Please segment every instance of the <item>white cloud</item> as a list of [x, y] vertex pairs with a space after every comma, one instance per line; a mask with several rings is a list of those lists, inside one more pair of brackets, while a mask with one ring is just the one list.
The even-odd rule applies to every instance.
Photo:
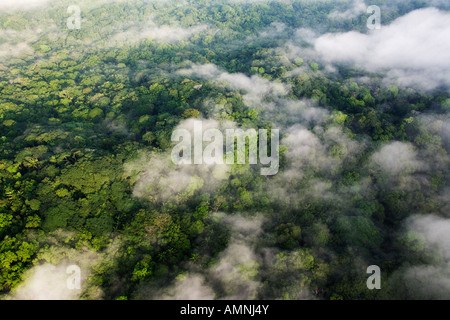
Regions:
[[[262, 285], [259, 281], [257, 273], [260, 261], [261, 260], [253, 247], [261, 232], [261, 226], [264, 220], [261, 216], [256, 216], [252, 218], [242, 216], [238, 214], [228, 215], [219, 212], [214, 214], [213, 218], [229, 226], [231, 233], [231, 238], [228, 247], [219, 255], [217, 263], [200, 273], [194, 272], [179, 275], [172, 285], [164, 288], [155, 293], [150, 289], [145, 287], [141, 288], [141, 293], [140, 297], [145, 298], [149, 296], [153, 296], [157, 299], [196, 300], [200, 299], [205, 300], [215, 299], [219, 298], [224, 299], [240, 299], [244, 300], [255, 299], [258, 293], [258, 290]], [[212, 283], [219, 283], [224, 291], [224, 295], [219, 297], [213, 289]]]
[[367, 6], [364, 1], [365, 0], [353, 0], [351, 4], [349, 4], [349, 9], [345, 10], [347, 11], [341, 12], [336, 10], [330, 13], [329, 16], [331, 18], [348, 19], [356, 16], [362, 13], [366, 12]]
[[[230, 167], [225, 164], [182, 164], [176, 165], [172, 162], [171, 155], [172, 151], [170, 147], [166, 152], [149, 154], [145, 153], [141, 154], [139, 158], [125, 163], [125, 175], [133, 177], [136, 181], [133, 192], [133, 196], [146, 199], [156, 203], [163, 201], [169, 201], [178, 203], [183, 202], [193, 196], [196, 191], [201, 190], [205, 190], [205, 192], [214, 192], [228, 176]], [[218, 129], [228, 128], [230, 129], [235, 127], [235, 123], [226, 121], [222, 123], [214, 120], [209, 120], [201, 119], [203, 132], [211, 128]], [[194, 131], [195, 124], [194, 119], [187, 119], [179, 124], [175, 129], [184, 129], [189, 131], [192, 138], [195, 138]], [[204, 143], [203, 148], [209, 144]]]
[[69, 276], [66, 272], [66, 265], [55, 266], [50, 264], [45, 265], [38, 266], [30, 270], [27, 276], [27, 280], [14, 291], [13, 299], [22, 300], [77, 300], [80, 294], [80, 290], [70, 290], [66, 283]]
[[25, 54], [25, 55], [29, 55], [33, 54], [34, 50], [25, 42], [16, 45], [4, 44], [0, 45], [0, 57], [18, 57]]
[[205, 280], [202, 275], [194, 274], [178, 276], [173, 285], [163, 290], [161, 294], [160, 300], [211, 300], [215, 298], [215, 294], [212, 288], [205, 284]]
[[419, 161], [417, 153], [410, 144], [408, 144], [401, 142], [395, 141], [388, 144], [383, 147], [378, 151], [372, 155], [371, 161], [372, 165], [380, 166], [382, 170], [391, 175], [398, 175], [404, 173], [411, 173], [420, 169], [424, 168], [424, 164], [420, 161]]
[[449, 113], [445, 114], [422, 114], [417, 117], [424, 130], [434, 135], [438, 135], [442, 140], [444, 146], [450, 151], [450, 114]]
[[436, 247], [441, 255], [448, 261], [450, 262], [450, 219], [443, 218], [432, 215], [428, 216], [412, 216], [408, 222], [411, 229], [422, 234], [427, 241], [428, 245]]
[[41, 27], [35, 28], [29, 27], [25, 30], [19, 31], [12, 29], [6, 29], [0, 30], [0, 57], [4, 57], [8, 58], [13, 57], [19, 57], [25, 55], [31, 55], [35, 53], [34, 49], [29, 45], [38, 39], [46, 31], [55, 31], [54, 26], [46, 27], [47, 28]]
[[0, 10], [4, 10], [8, 11], [13, 10], [24, 10], [33, 9], [37, 7], [42, 6], [48, 3], [51, 0], [4, 0], [0, 1]]
[[309, 44], [313, 44], [317, 37], [317, 33], [313, 30], [308, 28], [297, 28], [294, 35], [295, 36], [294, 40], [297, 42], [299, 42], [303, 41], [308, 43]]
[[278, 22], [273, 22], [266, 28], [258, 33], [258, 38], [274, 38], [278, 36], [281, 36], [286, 33], [286, 29], [287, 27], [284, 23]]
[[450, 299], [450, 219], [447, 219], [432, 215], [421, 216], [417, 215], [409, 218], [406, 223], [409, 230], [415, 231], [422, 235], [426, 242], [426, 249], [428, 253], [435, 252], [441, 257], [435, 257], [434, 261], [428, 264], [412, 266], [400, 270], [395, 274], [393, 278], [400, 276], [402, 279], [402, 284], [410, 295], [412, 294], [414, 298], [425, 299]]
[[300, 125], [294, 125], [287, 130], [288, 135], [282, 140], [282, 144], [287, 146], [286, 156], [289, 161], [288, 169], [293, 170], [299, 173], [309, 168], [313, 168], [331, 172], [340, 167], [345, 159], [349, 159], [361, 153], [365, 147], [365, 141], [359, 142], [350, 138], [347, 134], [343, 132], [342, 128], [335, 126], [330, 126], [325, 130], [317, 125], [314, 132]]
[[211, 278], [221, 283], [227, 294], [225, 299], [255, 299], [262, 284], [260, 283], [257, 275], [259, 265], [261, 262], [259, 257], [255, 251], [254, 246], [262, 230], [261, 229], [264, 219], [260, 216], [256, 216], [252, 218], [243, 216], [238, 214], [228, 215], [221, 213], [216, 213], [215, 218], [220, 220], [229, 225], [232, 233], [228, 247], [221, 254], [218, 263], [211, 267], [209, 271]]
[[369, 71], [386, 72], [388, 81], [398, 80], [403, 85], [416, 85], [426, 89], [431, 89], [443, 84], [450, 85], [450, 30], [450, 13], [433, 8], [428, 8], [414, 11], [399, 18], [389, 25], [368, 34], [363, 34], [353, 31], [345, 33], [326, 34], [318, 38], [315, 43], [315, 48], [320, 57], [325, 61], [331, 63], [348, 63], [357, 65]]
[[[71, 249], [58, 246], [52, 246], [47, 250], [40, 253], [42, 258], [48, 261], [48, 257], [51, 256], [51, 261], [44, 264], [34, 266], [24, 274], [22, 282], [5, 298], [15, 300], [77, 300], [85, 290], [89, 290], [89, 297], [92, 299], [99, 299], [102, 295], [101, 289], [97, 287], [89, 287], [89, 277], [91, 274], [94, 266], [102, 260], [102, 254], [91, 251], [85, 248], [82, 250]], [[71, 287], [67, 284], [74, 284], [73, 280], [75, 275], [80, 275], [80, 288]], [[73, 269], [67, 269], [73, 265], [79, 268], [79, 273], [75, 274]], [[52, 242], [54, 239], [49, 236], [48, 241]], [[116, 246], [110, 246], [108, 250], [112, 249]]]
[[184, 40], [195, 34], [206, 30], [208, 26], [200, 25], [187, 28], [183, 28], [178, 26], [166, 25], [157, 26], [153, 21], [150, 20], [146, 23], [139, 26], [133, 26], [124, 31], [119, 32], [113, 35], [110, 40], [113, 43], [110, 45], [117, 44], [121, 45], [130, 44], [145, 40], [153, 40], [161, 42], [175, 42]]
[[215, 64], [208, 64], [200, 65], [194, 64], [189, 68], [178, 70], [178, 73], [187, 76], [195, 76], [207, 80], [224, 82], [233, 89], [245, 91], [244, 100], [250, 106], [261, 104], [265, 96], [269, 95], [277, 97], [285, 95], [288, 93], [289, 87], [281, 82], [272, 82], [264, 78], [254, 75], [250, 77], [241, 73], [229, 73], [220, 69]]

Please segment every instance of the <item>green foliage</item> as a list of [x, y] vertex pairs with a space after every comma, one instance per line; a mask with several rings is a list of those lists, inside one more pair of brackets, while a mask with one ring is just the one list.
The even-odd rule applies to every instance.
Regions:
[[87, 230], [92, 233], [92, 235], [96, 236], [100, 236], [106, 234], [110, 234], [113, 230], [113, 220], [110, 216], [104, 215], [100, 215], [102, 216], [90, 218], [86, 220], [86, 230]]
[[413, 231], [408, 231], [400, 236], [399, 239], [399, 243], [407, 249], [413, 253], [422, 253], [425, 249], [426, 245], [426, 241], [423, 235], [417, 232]]
[[276, 241], [279, 246], [285, 249], [290, 249], [298, 247], [301, 239], [301, 228], [291, 223], [286, 223], [288, 224], [283, 224], [275, 228], [275, 232], [276, 231], [278, 236]]
[[310, 66], [313, 71], [317, 71], [319, 70], [319, 66], [316, 62], [312, 62], [311, 61]]
[[[414, 266], [430, 262], [426, 240], [420, 232], [402, 229], [405, 219], [415, 212], [447, 214], [446, 189], [448, 185], [448, 143], [443, 119], [450, 108], [449, 93], [441, 89], [431, 92], [385, 84], [382, 74], [365, 72], [347, 65], [338, 65], [331, 75], [322, 63], [288, 48], [299, 45], [295, 32], [312, 28], [318, 33], [356, 31], [366, 32], [363, 13], [352, 19], [332, 19], [334, 10], [350, 10], [348, 1], [227, 1], [188, 0], [186, 5], [160, 1], [114, 2], [99, 6], [95, 3], [83, 8], [82, 32], [67, 32], [57, 27], [65, 20], [63, 4], [42, 11], [26, 10], [0, 14], [1, 44], [9, 44], [10, 37], [34, 30], [53, 30], [26, 36], [30, 48], [11, 56], [3, 51], [0, 69], [0, 293], [8, 293], [21, 282], [25, 271], [37, 263], [62, 261], [67, 255], [58, 251], [55, 239], [64, 235], [64, 246], [73, 251], [93, 250], [100, 254], [107, 248], [113, 253], [95, 269], [88, 291], [100, 288], [106, 299], [132, 299], [144, 286], [157, 290], [188, 269], [207, 276], [226, 254], [231, 241], [242, 241], [259, 257], [235, 266], [243, 281], [260, 282], [261, 298], [301, 299], [313, 295], [321, 299], [364, 299], [377, 297], [366, 290], [364, 270], [357, 263], [374, 259], [391, 275], [405, 262]], [[178, 192], [155, 172], [157, 183], [145, 184], [142, 197], [137, 189], [137, 176], [149, 174], [144, 164], [141, 172], [125, 173], [125, 164], [139, 152], [167, 153], [173, 145], [170, 139], [173, 129], [184, 119], [201, 117], [234, 122], [242, 128], [274, 129], [281, 120], [304, 127], [315, 134], [317, 141], [302, 141], [300, 150], [280, 145], [281, 170], [275, 177], [262, 177], [254, 165], [233, 165], [218, 185], [213, 186], [207, 175], [190, 174], [186, 188]], [[397, 177], [380, 174], [372, 169], [371, 155], [391, 140], [412, 143], [422, 161], [419, 169]], [[200, 32], [188, 31], [189, 37], [180, 41], [149, 39], [150, 32], [126, 32], [127, 43], [116, 43], [111, 40], [127, 27], [147, 25], [150, 18], [156, 25], [194, 31], [197, 25], [210, 26]], [[252, 217], [256, 212], [263, 222], [255, 229], [244, 223], [230, 230], [218, 217]], [[215, 64], [221, 73], [205, 76], [179, 72], [192, 66]], [[414, 1], [385, 13], [385, 23], [422, 5]], [[271, 94], [255, 86], [259, 85], [287, 87], [286, 94]], [[312, 116], [320, 107], [327, 119], [307, 121], [298, 117]], [[427, 123], [432, 117], [417, 115], [436, 111], [441, 122]], [[280, 108], [290, 102], [293, 107], [286, 116]], [[223, 80], [230, 75], [236, 76], [230, 84]], [[155, 199], [164, 191], [169, 197]], [[260, 258], [272, 257], [270, 264]], [[293, 108], [307, 105], [306, 110]], [[219, 291], [222, 284], [214, 282]]]
[[359, 216], [342, 216], [337, 219], [336, 224], [336, 230], [337, 234], [344, 243], [351, 245], [365, 247], [369, 248], [379, 246], [382, 240], [380, 232], [370, 219], [365, 217]]
[[67, 227], [68, 221], [75, 213], [68, 208], [60, 204], [59, 206], [48, 209], [45, 215], [45, 219], [42, 227], [45, 231], [50, 232], [48, 231], [53, 231], [59, 228], [63, 228]]

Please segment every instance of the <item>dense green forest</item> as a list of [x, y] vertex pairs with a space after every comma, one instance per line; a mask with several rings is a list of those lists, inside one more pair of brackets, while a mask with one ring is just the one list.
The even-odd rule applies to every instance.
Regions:
[[[309, 1], [305, 0], [265, 1], [188, 0], [180, 1], [99, 1], [42, 0], [33, 2], [17, 1], [0, 5], [0, 297], [4, 299], [278, 299], [450, 299], [450, 224], [449, 220], [450, 84], [449, 5], [444, 1]], [[190, 125], [194, 118], [211, 127], [280, 130], [280, 170], [275, 176], [260, 175], [260, 165], [245, 164], [176, 166], [170, 159], [172, 131]], [[67, 265], [80, 265], [83, 285], [79, 291], [66, 289]], [[368, 5], [380, 6], [382, 30], [368, 30]], [[369, 290], [366, 284], [370, 264], [381, 269], [381, 290]], [[67, 10], [74, 5], [80, 9], [79, 27], [71, 28], [76, 10]], [[356, 38], [358, 43], [341, 44]], [[412, 53], [409, 49], [422, 42]]]

